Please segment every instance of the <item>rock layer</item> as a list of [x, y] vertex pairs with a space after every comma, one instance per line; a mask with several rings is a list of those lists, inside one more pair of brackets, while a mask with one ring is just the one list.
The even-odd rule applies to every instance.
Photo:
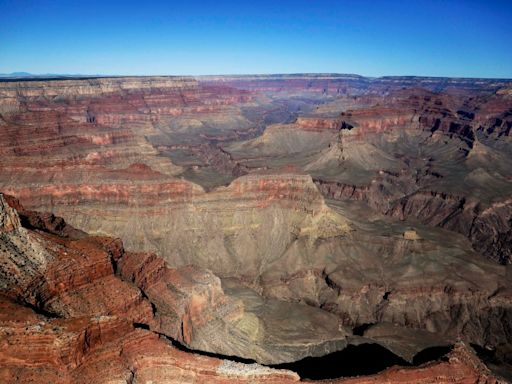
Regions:
[[[196, 332], [212, 321], [212, 314], [227, 303], [219, 283], [212, 282], [212, 273], [188, 267], [181, 270], [170, 270], [156, 255], [127, 253], [118, 240], [86, 236], [82, 231], [78, 240], [60, 235], [51, 234], [42, 226], [34, 232], [21, 227], [17, 212], [0, 196], [0, 218], [10, 217], [9, 222], [16, 224], [2, 227], [2, 249], [6, 244], [6, 234], [25, 244], [25, 248], [11, 249], [2, 254], [2, 281], [0, 300], [0, 343], [3, 347], [0, 353], [0, 376], [3, 381], [68, 383], [95, 382], [147, 382], [151, 381], [180, 382], [254, 382], [283, 383], [300, 381], [298, 375], [289, 371], [272, 369], [255, 364], [245, 364], [197, 355], [179, 350], [155, 332], [182, 331], [175, 336], [185, 342], [190, 342]], [[465, 382], [469, 380], [484, 379], [498, 382], [465, 346], [459, 345], [450, 355], [448, 362], [432, 363], [418, 369], [392, 369], [367, 379], [354, 379], [356, 383], [386, 379], [411, 382], [420, 378], [426, 382], [433, 382], [441, 377], [448, 382]], [[21, 270], [17, 272], [7, 268], [8, 263], [34, 263], [33, 255], [37, 243], [45, 253], [48, 263], [39, 265], [35, 276]], [[25, 282], [32, 278], [31, 284], [43, 280], [43, 284], [35, 284], [43, 290], [35, 300], [10, 282], [16, 274], [26, 274], [16, 281]], [[104, 278], [110, 276], [108, 291], [116, 294], [102, 301], [100, 290], [105, 291]], [[222, 311], [223, 320], [227, 322], [240, 314], [240, 306], [237, 311]], [[48, 300], [50, 286], [66, 290], [66, 295], [55, 294]], [[79, 263], [79, 269], [70, 267], [65, 261], [70, 258]], [[285, 316], [301, 308], [288, 305]], [[21, 205], [10, 197], [9, 202], [22, 211]], [[236, 283], [230, 285], [231, 294], [240, 289]], [[112, 274], [112, 266], [119, 267], [120, 276]], [[67, 288], [59, 280], [59, 276], [65, 277]], [[63, 265], [59, 272], [54, 271], [57, 263]], [[139, 291], [130, 282], [134, 282], [143, 290]], [[108, 255], [110, 267], [105, 268], [109, 263], [103, 261]], [[120, 289], [112, 289], [117, 284], [121, 285]], [[28, 212], [33, 217], [38, 213]]]
[[[309, 355], [321, 355], [346, 347], [351, 331], [340, 328], [336, 316], [308, 306], [266, 300], [253, 291], [243, 290], [236, 284], [232, 285], [231, 294], [225, 294], [219, 278], [209, 271], [193, 266], [171, 269], [163, 259], [153, 254], [125, 252], [120, 239], [89, 236], [79, 231], [80, 238], [51, 234], [52, 228], [40, 227], [34, 232], [21, 227], [17, 212], [7, 204], [1, 194], [3, 217], [10, 216], [17, 227], [6, 229], [2, 251], [2, 289], [10, 296], [48, 315], [68, 319], [95, 316], [117, 316], [130, 323], [150, 329], [194, 349], [225, 355], [234, 355], [269, 364], [274, 364], [297, 360]], [[36, 212], [26, 212], [15, 199], [9, 198], [10, 202], [21, 210], [22, 217], [29, 215], [35, 222]], [[294, 320], [287, 329], [282, 323], [294, 312]], [[62, 227], [72, 231], [62, 220]], [[24, 248], [13, 246], [24, 243]], [[297, 339], [297, 332], [303, 335]]]
[[[20, 211], [19, 217], [7, 208], [0, 218], [2, 244], [2, 287], [11, 298], [44, 314], [74, 321], [84, 316], [119, 316], [139, 332], [158, 332], [194, 348], [271, 363], [296, 360], [308, 355], [323, 355], [376, 333], [350, 335], [350, 330], [391, 323], [452, 344], [457, 338], [493, 350], [506, 357], [511, 341], [510, 260], [512, 156], [510, 149], [510, 81], [416, 78], [369, 78], [327, 75], [179, 78], [112, 78], [0, 83], [0, 189], [19, 197], [28, 210], [11, 199], [9, 203]], [[413, 352], [393, 332], [377, 342], [408, 360]], [[132, 254], [106, 235], [123, 237]], [[290, 312], [298, 322], [288, 327], [282, 319]], [[54, 215], [61, 215], [93, 236], [72, 227]], [[419, 351], [422, 344], [412, 338], [412, 350]], [[31, 209], [42, 209], [53, 213], [39, 214]]]

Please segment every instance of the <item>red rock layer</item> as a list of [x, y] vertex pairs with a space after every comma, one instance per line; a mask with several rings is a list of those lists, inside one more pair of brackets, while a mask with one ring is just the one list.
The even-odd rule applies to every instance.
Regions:
[[229, 317], [235, 318], [243, 312], [241, 305], [235, 306], [229, 311], [221, 308], [226, 308], [228, 299], [222, 290], [220, 279], [208, 271], [193, 266], [189, 266], [178, 269], [172, 269], [168, 267], [163, 259], [153, 254], [131, 253], [127, 252], [118, 264], [120, 276], [125, 280], [132, 282], [141, 289], [153, 304], [156, 314], [156, 322], [155, 329], [183, 343], [190, 345], [194, 337], [194, 329], [201, 327], [218, 316], [221, 310], [226, 321]]
[[376, 98], [372, 107], [349, 110], [342, 113], [342, 117], [358, 128], [351, 133], [360, 138], [368, 134], [387, 132], [406, 129], [414, 131], [419, 129], [433, 132], [437, 131], [452, 135], [456, 134], [472, 140], [470, 122], [465, 115], [458, 115], [453, 111], [461, 101], [456, 98], [446, 94], [440, 94], [420, 89], [393, 91], [388, 97]]
[[434, 91], [444, 90], [453, 93], [488, 93], [507, 86], [511, 82], [506, 80], [450, 78], [420, 77], [409, 77], [389, 76], [371, 79], [351, 74], [297, 74], [295, 75], [229, 76], [208, 76], [198, 77], [198, 81], [203, 84], [224, 84], [235, 88], [261, 92], [307, 93], [337, 95], [348, 95], [352, 96], [366, 93], [384, 95], [391, 91], [406, 88], [420, 87]]
[[367, 377], [361, 377], [337, 380], [330, 381], [333, 383], [354, 384], [391, 383], [419, 383], [424, 384], [445, 383], [470, 384], [474, 383], [491, 384], [505, 383], [505, 380], [500, 379], [493, 375], [489, 370], [474, 354], [468, 347], [463, 344], [458, 344], [448, 356], [448, 361], [442, 362], [430, 363], [418, 368], [401, 368], [397, 367], [391, 368], [381, 373]]
[[332, 130], [336, 131], [343, 127], [343, 121], [338, 118], [327, 118], [303, 117], [299, 117], [295, 123], [297, 127], [303, 130], [320, 131], [328, 130]]
[[232, 368], [218, 359], [200, 356], [178, 350], [154, 333], [143, 329], [136, 329], [127, 321], [118, 317], [107, 316], [73, 319], [49, 319], [0, 296], [0, 346], [0, 378], [1, 382], [38, 383], [102, 383], [119, 381], [124, 382], [164, 382], [168, 383], [199, 382], [221, 383], [232, 382], [247, 383], [251, 382], [282, 383], [298, 381], [298, 377], [292, 372], [267, 369], [260, 366], [254, 367], [234, 363]]
[[[48, 84], [44, 82], [9, 82], [0, 84], [0, 108], [15, 99], [18, 108], [2, 112], [0, 123], [0, 140], [3, 144], [0, 153], [4, 156], [15, 156], [18, 161], [2, 165], [30, 165], [37, 167], [32, 156], [45, 155], [48, 165], [95, 164], [112, 164], [121, 150], [125, 158], [132, 150], [135, 157], [138, 153], [132, 146], [140, 142], [144, 134], [156, 133], [152, 127], [161, 120], [186, 114], [191, 115], [218, 113], [232, 105], [250, 100], [250, 95], [246, 92], [218, 86], [201, 87], [191, 78], [153, 78], [123, 79], [108, 79], [53, 81]], [[110, 151], [104, 150], [107, 145]]]
[[[285, 383], [298, 381], [299, 377], [294, 373], [200, 356], [176, 349], [166, 340], [150, 330], [155, 324], [148, 302], [131, 282], [145, 289], [154, 306], [171, 320], [181, 315], [183, 338], [190, 337], [189, 330], [208, 320], [204, 315], [220, 301], [220, 284], [215, 285], [207, 273], [189, 267], [180, 271], [167, 268], [156, 255], [125, 253], [119, 240], [102, 237], [89, 237], [81, 233], [78, 240], [63, 221], [60, 226], [64, 236], [48, 233], [54, 231], [53, 221], [35, 220], [36, 212], [21, 213], [38, 225], [32, 232], [21, 227], [16, 213], [0, 195], [0, 217], [5, 225], [0, 228], [0, 233], [24, 240], [30, 247], [2, 254], [2, 258], [29, 261], [31, 244], [43, 245], [49, 262], [40, 268], [41, 275], [36, 275], [28, 287], [16, 287], [3, 280], [0, 298], [0, 376], [1, 382], [75, 383], [130, 382], [203, 383], [256, 383]], [[494, 383], [498, 382], [465, 346], [459, 344], [450, 355], [447, 362], [436, 362], [417, 368], [392, 368], [380, 374], [367, 378], [341, 379], [333, 382], [366, 383], [387, 381], [409, 383], [462, 383], [479, 382]], [[113, 265], [118, 266], [125, 281], [113, 273]], [[23, 209], [16, 200], [9, 198], [10, 203], [18, 208]], [[5, 267], [6, 260], [2, 259], [1, 269]], [[40, 313], [28, 308], [29, 304]]]

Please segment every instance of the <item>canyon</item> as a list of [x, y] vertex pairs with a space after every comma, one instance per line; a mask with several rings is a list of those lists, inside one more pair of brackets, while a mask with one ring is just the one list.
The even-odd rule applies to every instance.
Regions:
[[[329, 379], [337, 383], [410, 382], [505, 382], [512, 379], [512, 80], [409, 77], [368, 78], [356, 75], [300, 74], [296, 75], [168, 77], [102, 77], [59, 79], [0, 79], [0, 325], [0, 377], [3, 381], [36, 382], [291, 382]], [[332, 366], [358, 366], [363, 359], [363, 368], [349, 372]]]

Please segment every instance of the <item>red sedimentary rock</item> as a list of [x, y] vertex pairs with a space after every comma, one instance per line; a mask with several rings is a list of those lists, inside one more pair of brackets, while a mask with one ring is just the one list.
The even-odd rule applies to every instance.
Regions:
[[[2, 274], [10, 260], [29, 262], [35, 242], [44, 247], [48, 263], [38, 265], [41, 276], [33, 275], [28, 292], [13, 286], [5, 278], [1, 278], [0, 313], [0, 379], [5, 382], [81, 383], [123, 381], [180, 383], [184, 382], [239, 383], [289, 383], [300, 381], [298, 375], [292, 372], [267, 368], [256, 364], [243, 364], [194, 354], [178, 350], [168, 341], [151, 330], [162, 328], [167, 329], [180, 316], [182, 335], [176, 335], [186, 341], [193, 329], [209, 321], [208, 313], [223, 300], [220, 285], [213, 284], [209, 274], [192, 267], [175, 270], [167, 268], [162, 260], [154, 255], [125, 252], [119, 240], [103, 237], [90, 237], [80, 233], [80, 240], [73, 237], [74, 232], [67, 230], [64, 235], [52, 234], [54, 228], [34, 219], [36, 212], [29, 212], [34, 222], [41, 224], [31, 232], [21, 227], [16, 211], [0, 196], [1, 233], [9, 234], [9, 238], [2, 238], [2, 242], [25, 241], [28, 247], [2, 253]], [[404, 382], [443, 383], [499, 382], [465, 345], [460, 344], [449, 354], [447, 362], [433, 362], [417, 368], [391, 368], [375, 376], [333, 380], [340, 383]], [[132, 283], [143, 289], [157, 309], [157, 318], [153, 319], [149, 304]], [[8, 201], [23, 213], [21, 205], [12, 197]], [[113, 274], [113, 265], [118, 266], [120, 276]], [[28, 281], [20, 277], [17, 281]], [[169, 290], [169, 283], [175, 288]]]
[[457, 344], [452, 352], [447, 355], [447, 361], [441, 362], [428, 363], [418, 368], [406, 368], [394, 367], [386, 370], [378, 374], [365, 377], [350, 378], [335, 380], [330, 383], [343, 384], [403, 383], [420, 383], [424, 384], [445, 383], [469, 384], [474, 383], [497, 384], [507, 382], [495, 376], [490, 371], [475, 355], [465, 344]]
[[151, 331], [134, 328], [130, 322], [116, 316], [85, 317], [73, 319], [49, 319], [4, 297], [0, 297], [0, 359], [0, 381], [7, 383], [13, 382], [28, 383], [34, 382], [45, 383], [98, 383], [120, 381], [183, 383], [184, 381], [221, 383], [232, 382], [248, 383], [252, 382], [283, 383], [298, 381], [298, 376], [291, 372], [233, 363], [227, 363], [217, 359], [180, 351]]
[[[472, 81], [461, 79], [403, 78], [367, 79], [359, 76], [301, 76], [173, 78], [124, 78], [0, 83], [0, 189], [20, 198], [26, 209], [15, 199], [6, 199], [19, 215], [6, 206], [0, 218], [1, 290], [12, 302], [8, 308], [21, 305], [20, 316], [44, 318], [44, 322], [66, 321], [68, 331], [47, 338], [57, 345], [77, 334], [96, 334], [98, 327], [113, 335], [113, 341], [99, 342], [95, 353], [80, 352], [74, 367], [46, 371], [53, 379], [101, 381], [97, 374], [113, 360], [111, 377], [126, 380], [205, 380], [201, 369], [186, 368], [189, 355], [175, 350], [153, 332], [191, 344], [224, 310], [255, 339], [260, 338], [265, 327], [226, 296], [217, 277], [201, 268], [209, 268], [223, 278], [235, 278], [268, 297], [298, 302], [330, 311], [343, 327], [383, 321], [444, 334], [499, 349], [510, 342], [510, 284], [506, 268], [477, 258], [476, 252], [502, 264], [510, 263], [511, 223], [509, 141], [512, 126], [509, 89], [503, 81]], [[455, 382], [478, 376], [457, 360], [419, 368], [393, 369], [367, 380], [433, 380], [431, 374]], [[156, 252], [175, 268], [153, 253], [126, 253], [121, 242], [102, 235], [121, 236], [131, 250]], [[30, 356], [16, 368], [15, 349], [9, 352], [10, 375], [30, 360]], [[347, 198], [368, 204], [355, 215], [349, 212], [360, 205], [343, 203]], [[69, 222], [99, 236], [89, 236], [54, 215], [63, 215]], [[231, 374], [214, 374], [215, 380], [232, 380]], [[41, 313], [28, 316], [27, 305]], [[31, 367], [26, 378], [38, 376]], [[201, 366], [206, 357], [189, 364]], [[39, 213], [31, 209], [43, 209], [53, 213]], [[287, 373], [282, 380], [298, 378]], [[276, 380], [275, 371], [265, 378]]]

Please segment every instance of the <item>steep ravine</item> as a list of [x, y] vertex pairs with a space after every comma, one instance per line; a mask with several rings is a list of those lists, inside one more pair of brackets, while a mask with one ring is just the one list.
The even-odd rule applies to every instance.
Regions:
[[343, 200], [350, 199], [365, 202], [371, 207], [386, 215], [402, 220], [413, 219], [430, 226], [439, 227], [454, 231], [467, 237], [471, 242], [475, 250], [488, 258], [501, 264], [512, 264], [512, 251], [510, 247], [512, 236], [512, 200], [509, 199], [494, 203], [486, 208], [481, 208], [481, 205], [464, 197], [435, 191], [421, 190], [399, 198], [391, 200], [385, 195], [383, 186], [376, 183], [369, 185], [352, 185], [344, 183], [326, 181], [319, 179], [315, 179], [315, 184], [326, 198], [337, 200]]
[[[4, 309], [0, 318], [0, 334], [8, 347], [0, 351], [0, 373], [7, 381], [14, 374], [24, 382], [30, 382], [35, 374], [44, 382], [101, 382], [106, 376], [111, 379], [124, 377], [127, 382], [151, 379], [181, 380], [183, 374], [199, 383], [204, 374], [214, 382], [225, 380], [277, 382], [297, 381], [300, 377], [290, 371], [273, 369], [218, 353], [203, 353], [178, 347], [176, 343], [194, 346], [194, 338], [216, 337], [214, 333], [201, 331], [220, 319], [229, 329], [229, 324], [245, 324], [243, 312], [251, 313], [251, 301], [242, 300], [243, 306], [233, 297], [224, 293], [219, 281], [211, 272], [190, 266], [180, 269], [169, 269], [157, 255], [131, 253], [124, 250], [122, 242], [117, 239], [89, 236], [69, 226], [61, 219], [24, 210], [16, 199], [0, 197], [0, 232], [2, 236], [0, 280], [2, 293], [0, 303]], [[347, 330], [349, 342], [359, 347], [349, 347], [348, 351], [277, 367], [294, 369], [304, 377], [316, 378], [349, 376], [377, 372], [396, 364], [410, 365], [381, 345], [391, 342], [377, 332], [374, 340], [353, 335]], [[342, 364], [339, 371], [326, 368], [333, 361], [343, 361], [349, 355], [355, 358], [373, 356], [379, 360], [379, 365], [364, 364], [365, 369], [357, 370], [355, 364]], [[445, 372], [476, 376], [491, 375], [483, 365], [468, 368], [463, 362], [462, 367], [442, 368]], [[280, 321], [286, 321], [288, 314], [313, 313], [307, 306], [289, 304]], [[267, 315], [260, 310], [269, 304], [262, 300], [256, 305], [261, 309], [249, 317], [254, 321], [254, 316], [272, 316], [270, 307]], [[433, 354], [432, 367], [456, 364], [448, 360], [436, 362], [440, 355]], [[312, 377], [310, 367], [311, 361], [325, 373]], [[410, 356], [412, 364], [418, 363], [415, 359], [426, 348], [420, 348]], [[472, 354], [469, 349], [460, 345], [455, 354]], [[229, 343], [229, 337], [242, 337], [237, 332], [224, 334], [224, 342]], [[391, 349], [404, 352], [401, 346], [391, 344]], [[332, 315], [322, 315], [318, 314], [320, 321], [325, 321]], [[312, 349], [301, 347], [307, 354], [316, 354]], [[415, 375], [414, 367], [410, 367], [406, 374]], [[294, 343], [305, 336], [296, 337], [287, 341]], [[29, 223], [30, 229], [23, 228], [20, 223]], [[319, 328], [310, 324], [318, 335]], [[231, 284], [230, 294], [236, 291]], [[98, 371], [105, 377], [101, 380]], [[278, 356], [278, 348], [273, 353]]]
[[68, 383], [111, 382], [130, 383], [259, 382], [282, 383], [329, 378], [339, 383], [418, 382], [499, 382], [481, 360], [494, 370], [511, 371], [512, 349], [511, 200], [510, 95], [497, 90], [507, 81], [411, 78], [368, 79], [358, 76], [278, 76], [201, 78], [149, 77], [0, 82], [0, 190], [18, 197], [28, 210], [13, 198], [0, 199], [0, 381]]

